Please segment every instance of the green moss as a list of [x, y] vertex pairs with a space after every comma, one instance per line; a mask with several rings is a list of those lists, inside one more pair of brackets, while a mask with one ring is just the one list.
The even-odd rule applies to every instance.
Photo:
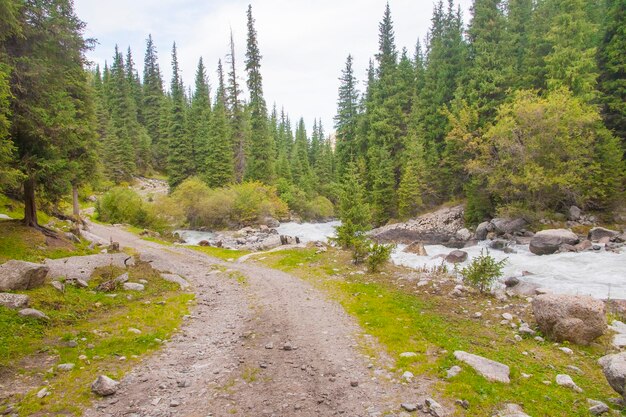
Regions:
[[[333, 250], [318, 256], [308, 249], [271, 253], [264, 262], [272, 267], [289, 271], [313, 283], [339, 301], [368, 334], [375, 336], [392, 357], [396, 358], [395, 369], [400, 373], [407, 370], [429, 378], [438, 377], [435, 389], [452, 404], [457, 398], [469, 401], [471, 407], [467, 411], [457, 408], [457, 415], [478, 416], [493, 415], [504, 403], [513, 402], [522, 405], [528, 414], [539, 416], [588, 416], [587, 397], [607, 402], [614, 395], [595, 361], [606, 352], [604, 347], [575, 347], [576, 355], [572, 357], [563, 353], [550, 342], [540, 343], [531, 338], [514, 343], [512, 330], [505, 326], [489, 324], [485, 321], [471, 319], [462, 308], [487, 310], [488, 296], [477, 296], [463, 303], [444, 295], [415, 293], [415, 285], [406, 285], [407, 281], [396, 281], [389, 277], [404, 274], [404, 270], [391, 266], [382, 274], [356, 275], [356, 269], [349, 264], [349, 253]], [[511, 384], [491, 383], [461, 363], [463, 370], [460, 375], [450, 380], [445, 380], [446, 370], [458, 363], [453, 356], [454, 350], [463, 350], [495, 360], [511, 367]], [[558, 373], [568, 373], [583, 390], [582, 394], [556, 385], [555, 378]], [[400, 352], [417, 352], [417, 357], [400, 359]], [[568, 369], [567, 365], [575, 365], [585, 373], [580, 376]], [[490, 323], [497, 323], [500, 319], [495, 311]], [[530, 374], [530, 378], [521, 377], [521, 373]], [[542, 381], [552, 381], [546, 386]]]

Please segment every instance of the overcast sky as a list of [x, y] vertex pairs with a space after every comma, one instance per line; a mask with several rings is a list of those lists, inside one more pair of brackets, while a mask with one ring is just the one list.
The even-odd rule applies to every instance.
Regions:
[[[263, 57], [261, 62], [265, 96], [269, 109], [275, 103], [286, 110], [294, 122], [303, 116], [309, 132], [314, 118], [322, 118], [327, 134], [333, 130], [333, 119], [336, 107], [338, 80], [348, 54], [353, 54], [355, 71], [361, 91], [368, 61], [377, 52], [378, 26], [387, 0], [127, 0], [75, 0], [76, 13], [87, 25], [85, 36], [96, 38], [100, 44], [87, 55], [95, 63], [111, 62], [115, 44], [125, 51], [130, 45], [141, 74], [145, 49], [145, 39], [151, 34], [158, 50], [159, 60], [165, 83], [169, 86], [172, 42], [177, 42], [179, 63], [185, 85], [192, 85], [198, 60], [201, 55], [209, 70], [209, 81], [214, 88], [216, 81], [215, 71], [218, 59], [223, 58], [228, 50], [229, 32], [233, 31], [240, 78], [245, 85], [245, 74], [243, 70], [246, 36], [246, 10], [248, 4], [252, 4], [260, 50]], [[407, 47], [412, 56], [417, 39], [424, 40], [430, 25], [433, 5], [432, 0], [389, 0], [398, 48]], [[467, 22], [471, 0], [459, 0]]]

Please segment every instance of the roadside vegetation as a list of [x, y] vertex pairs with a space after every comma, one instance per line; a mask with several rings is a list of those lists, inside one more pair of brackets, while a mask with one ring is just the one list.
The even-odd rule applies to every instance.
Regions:
[[[349, 252], [330, 248], [326, 253], [316, 253], [315, 249], [285, 251], [267, 254], [262, 262], [268, 266], [290, 272], [312, 283], [338, 301], [359, 323], [366, 333], [375, 336], [395, 362], [391, 370], [398, 380], [406, 370], [416, 375], [415, 384], [422, 378], [434, 378], [436, 391], [457, 415], [476, 416], [494, 415], [506, 403], [512, 402], [522, 405], [526, 413], [535, 416], [589, 416], [587, 398], [597, 399], [610, 404], [609, 399], [615, 395], [596, 363], [597, 359], [607, 353], [608, 336], [592, 347], [568, 346], [575, 352], [571, 356], [558, 349], [559, 345], [549, 341], [539, 342], [528, 336], [519, 342], [514, 339], [514, 332], [509, 325], [500, 324], [503, 312], [511, 312], [518, 319], [531, 323], [528, 303], [521, 299], [511, 299], [505, 303], [498, 302], [494, 297], [474, 291], [465, 295], [460, 299], [449, 295], [457, 282], [447, 269], [438, 268], [416, 272], [388, 265], [378, 273], [367, 273], [363, 267], [351, 265]], [[455, 350], [464, 350], [508, 365], [511, 369], [511, 385], [489, 382], [465, 365], [457, 362], [452, 355]], [[581, 393], [556, 385], [555, 378], [558, 373], [569, 374], [585, 392]], [[454, 365], [460, 365], [464, 370], [457, 376], [446, 380], [446, 371]], [[467, 411], [455, 404], [456, 399], [470, 402]], [[377, 356], [375, 351], [364, 343], [363, 348], [372, 356]], [[404, 352], [415, 352], [417, 356], [409, 358], [399, 356]], [[421, 279], [429, 280], [428, 285], [416, 286]], [[479, 319], [473, 316], [478, 312], [483, 313]], [[574, 371], [570, 366], [576, 366], [581, 372]]]
[[[29, 295], [31, 306], [46, 313], [50, 320], [44, 321], [19, 316], [15, 310], [0, 308], [0, 384], [11, 390], [10, 381], [19, 381], [21, 387], [31, 387], [25, 395], [20, 394], [4, 399], [0, 406], [1, 413], [10, 403], [19, 416], [68, 414], [81, 415], [81, 409], [93, 399], [89, 384], [100, 374], [104, 373], [116, 379], [121, 377], [136, 364], [141, 356], [159, 348], [180, 325], [194, 295], [181, 292], [177, 284], [167, 282], [147, 263], [139, 262], [126, 270], [116, 267], [96, 268], [86, 289], [66, 284], [64, 292], [60, 292], [48, 284], [38, 289], [18, 292]], [[97, 290], [99, 284], [115, 278], [127, 271], [131, 281], [146, 280], [144, 292], [134, 292], [118, 289], [110, 293]], [[49, 395], [39, 399], [37, 395], [46, 380]], [[74, 368], [68, 371], [57, 370], [57, 364], [74, 363]]]

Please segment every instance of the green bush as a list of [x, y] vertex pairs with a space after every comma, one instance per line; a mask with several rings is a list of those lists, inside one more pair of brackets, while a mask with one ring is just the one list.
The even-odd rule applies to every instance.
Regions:
[[304, 220], [328, 220], [334, 216], [334, 206], [330, 200], [323, 196], [318, 196], [309, 201], [307, 200], [304, 207], [304, 210], [301, 214]]
[[309, 195], [303, 190], [284, 179], [280, 179], [276, 187], [278, 194], [283, 201], [287, 203], [289, 210], [300, 216], [304, 220], [316, 220], [318, 221], [330, 219], [335, 215], [334, 205], [329, 199], [321, 195], [313, 196]]
[[97, 211], [99, 220], [112, 223], [126, 223], [142, 227], [144, 227], [148, 218], [148, 214], [144, 207], [144, 203], [139, 195], [131, 189], [122, 187], [115, 187], [104, 194], [97, 204]]
[[391, 253], [395, 246], [390, 244], [380, 244], [376, 242], [371, 244], [369, 248], [369, 255], [367, 259], [368, 271], [372, 273], [378, 272], [382, 266], [383, 266], [390, 260]]
[[499, 261], [490, 256], [488, 251], [481, 251], [481, 254], [477, 257], [473, 259], [471, 263], [460, 271], [463, 278], [463, 282], [468, 285], [477, 289], [482, 293], [491, 289], [496, 279], [502, 276], [502, 270], [507, 261], [506, 259]]
[[201, 180], [197, 178], [190, 178], [181, 183], [171, 195], [174, 205], [182, 210], [185, 225], [192, 228], [199, 228], [204, 227], [216, 229], [258, 224], [268, 217], [283, 219], [289, 214], [287, 204], [278, 197], [275, 188], [258, 182], [251, 182], [236, 184], [223, 188], [211, 189]]

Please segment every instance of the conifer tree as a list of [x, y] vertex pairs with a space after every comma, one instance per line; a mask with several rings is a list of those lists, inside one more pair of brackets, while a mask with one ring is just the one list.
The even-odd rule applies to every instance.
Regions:
[[606, 20], [604, 24], [604, 33], [598, 50], [599, 82], [599, 88], [602, 94], [601, 101], [603, 105], [603, 115], [605, 123], [617, 136], [621, 138], [624, 149], [626, 149], [626, 56], [624, 52], [626, 48], [626, 4], [626, 0], [610, 0], [608, 3]]
[[268, 184], [274, 180], [274, 160], [273, 155], [274, 145], [268, 127], [267, 105], [263, 96], [262, 77], [260, 71], [260, 65], [261, 55], [258, 47], [257, 36], [250, 4], [247, 11], [247, 24], [248, 34], [247, 38], [246, 69], [248, 76], [247, 85], [250, 96], [248, 105], [250, 113], [250, 157], [247, 168], [247, 178], [264, 182]]
[[224, 79], [221, 59], [218, 64], [218, 87], [216, 93], [215, 101], [211, 118], [209, 140], [209, 151], [206, 156], [204, 177], [209, 186], [214, 187], [223, 187], [234, 181], [234, 174], [233, 145], [232, 147], [230, 128], [227, 112]]
[[342, 223], [337, 229], [337, 242], [344, 248], [352, 248], [356, 242], [365, 232], [371, 228], [370, 221], [370, 209], [367, 203], [365, 186], [356, 163], [350, 163], [345, 176], [342, 181], [342, 188], [339, 201], [339, 212]]
[[408, 155], [398, 190], [398, 213], [401, 219], [407, 219], [416, 215], [423, 206], [422, 194], [424, 191], [424, 176], [425, 166], [423, 145], [417, 141], [411, 143], [407, 151]]
[[237, 182], [242, 183], [246, 169], [246, 154], [247, 150], [245, 132], [245, 116], [243, 107], [240, 97], [242, 93], [239, 84], [236, 68], [236, 59], [233, 35], [231, 29], [230, 38], [230, 51], [227, 57], [227, 64], [229, 65], [228, 80], [226, 99], [227, 106], [231, 123], [231, 130], [235, 164], [235, 178]]
[[142, 107], [143, 123], [150, 138], [151, 145], [153, 166], [158, 170], [165, 171], [167, 150], [166, 135], [163, 129], [162, 123], [163, 113], [163, 103], [165, 99], [163, 88], [163, 82], [158, 62], [157, 52], [152, 39], [151, 35], [148, 36], [144, 61], [143, 82], [143, 98]]
[[136, 125], [136, 117], [133, 112], [134, 108], [128, 84], [122, 55], [116, 45], [114, 59], [110, 71], [109, 90], [110, 122], [107, 128], [107, 135], [104, 146], [106, 161], [105, 168], [110, 178], [117, 182], [130, 180], [136, 172], [136, 156], [133, 144], [132, 128]]
[[336, 132], [336, 150], [339, 175], [344, 175], [351, 162], [355, 162], [359, 152], [357, 141], [359, 94], [356, 86], [357, 82], [352, 69], [353, 60], [352, 56], [348, 54], [345, 67], [340, 78], [339, 95], [337, 106], [337, 113], [334, 119]]
[[170, 90], [171, 92], [171, 105], [169, 117], [168, 136], [168, 179], [171, 187], [175, 187], [187, 178], [195, 174], [194, 169], [193, 145], [190, 137], [187, 133], [185, 127], [185, 97], [183, 84], [180, 76], [177, 55], [176, 45], [174, 42], [172, 50], [172, 78]]
[[211, 152], [211, 148], [209, 144], [211, 117], [211, 112], [210, 89], [203, 60], [200, 58], [197, 66], [195, 82], [195, 90], [192, 96], [188, 119], [188, 126], [187, 130], [192, 142], [192, 151], [194, 158], [194, 171], [200, 174], [205, 174], [207, 158]]

